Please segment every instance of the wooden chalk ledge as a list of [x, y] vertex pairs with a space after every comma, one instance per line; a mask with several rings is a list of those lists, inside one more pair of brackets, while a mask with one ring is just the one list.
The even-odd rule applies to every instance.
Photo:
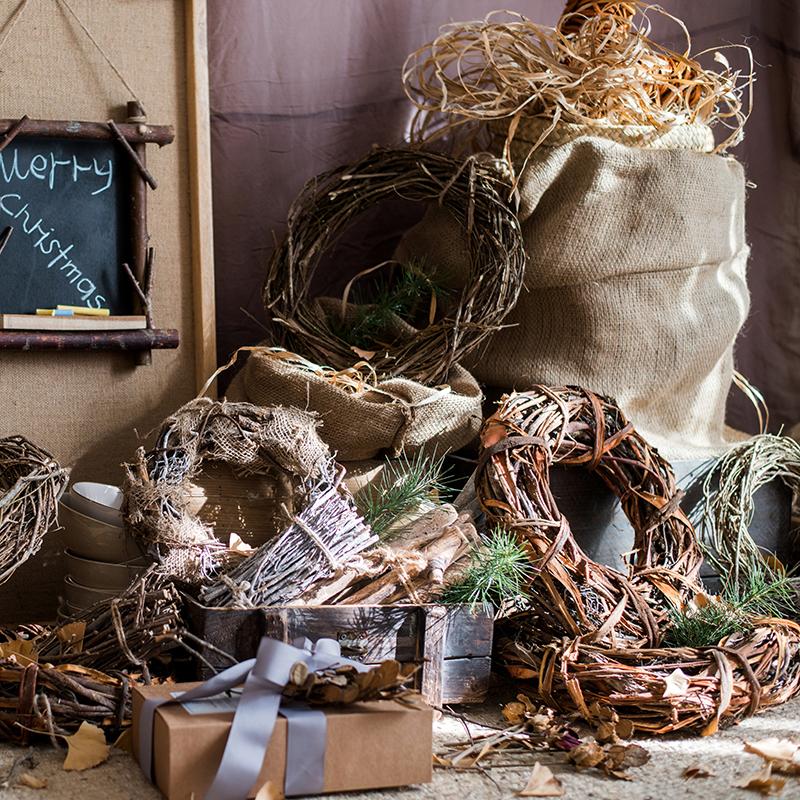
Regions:
[[148, 351], [155, 349], [176, 349], [179, 345], [179, 331], [172, 329], [143, 329], [139, 330], [91, 332], [49, 333], [26, 331], [0, 331], [0, 350], [23, 350], [27, 351], [42, 350], [123, 351], [134, 352]]

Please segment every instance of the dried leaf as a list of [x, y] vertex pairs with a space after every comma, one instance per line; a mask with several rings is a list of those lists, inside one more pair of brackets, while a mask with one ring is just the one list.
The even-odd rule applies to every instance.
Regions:
[[113, 747], [126, 752], [133, 754], [132, 728], [128, 728], [123, 731], [113, 743]]
[[106, 742], [103, 731], [95, 725], [84, 721], [76, 733], [64, 738], [68, 745], [68, 753], [63, 764], [63, 769], [70, 771], [74, 770], [81, 771], [94, 767], [106, 761], [109, 757], [110, 749]]
[[600, 743], [616, 743], [618, 739], [616, 732], [616, 727], [615, 723], [608, 721], [601, 723], [596, 730], [595, 735], [596, 740]]
[[501, 712], [506, 721], [513, 725], [519, 724], [524, 721], [526, 712], [526, 707], [524, 703], [513, 701], [506, 704], [503, 708]]
[[676, 668], [665, 680], [665, 688], [662, 698], [677, 697], [685, 695], [690, 683], [689, 677], [680, 668]]
[[38, 658], [33, 641], [18, 638], [7, 642], [0, 643], [0, 659], [10, 658], [12, 657], [20, 664], [26, 665], [32, 663], [36, 663]]
[[75, 654], [81, 653], [83, 649], [83, 643], [86, 627], [86, 621], [77, 621], [62, 626], [56, 630], [56, 636], [65, 646], [65, 651]]
[[595, 742], [589, 741], [579, 745], [571, 750], [568, 755], [569, 760], [577, 767], [582, 769], [586, 769], [597, 766], [605, 760], [606, 755], [603, 749]]
[[776, 737], [772, 737], [754, 742], [744, 742], [744, 751], [755, 754], [767, 761], [792, 761], [798, 753], [800, 746], [787, 739], [780, 739]]
[[705, 778], [714, 777], [715, 773], [706, 766], [699, 763], [693, 763], [685, 768], [682, 773], [682, 776], [687, 779]]
[[771, 771], [771, 765], [768, 763], [763, 769], [749, 776], [742, 781], [736, 784], [737, 787], [759, 792], [765, 796], [775, 796], [782, 792], [786, 782], [785, 778], [772, 776]]
[[633, 721], [626, 719], [621, 719], [616, 724], [616, 733], [619, 738], [624, 739], [628, 739], [632, 737], [635, 727]]
[[39, 778], [29, 772], [23, 772], [18, 778], [15, 785], [35, 789], [46, 789], [48, 785], [48, 781], [43, 778]]
[[625, 770], [634, 767], [642, 766], [650, 760], [650, 756], [647, 750], [643, 747], [637, 744], [631, 744], [627, 745], [615, 744], [606, 748], [603, 768], [608, 772], [618, 770]]
[[255, 797], [255, 800], [280, 800], [281, 796], [281, 792], [277, 792], [271, 781], [267, 781], [258, 791]]
[[563, 788], [561, 782], [552, 772], [548, 767], [536, 762], [530, 775], [525, 788], [518, 792], [518, 796], [525, 797], [558, 797], [563, 796]]
[[231, 532], [229, 536], [228, 550], [231, 552], [246, 556], [250, 555], [253, 552], [254, 548], [242, 540], [242, 539], [236, 532]]
[[351, 346], [351, 350], [357, 355], [361, 358], [368, 362], [376, 355], [377, 351], [370, 351], [359, 348], [355, 346]]

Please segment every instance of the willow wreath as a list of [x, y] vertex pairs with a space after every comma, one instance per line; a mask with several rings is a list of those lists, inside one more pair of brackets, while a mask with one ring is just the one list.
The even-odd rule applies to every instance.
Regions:
[[0, 439], [0, 583], [7, 581], [19, 566], [26, 561], [40, 549], [45, 534], [58, 523], [58, 501], [67, 483], [68, 471], [60, 466], [52, 455], [18, 435]]
[[[670, 465], [638, 434], [613, 401], [576, 387], [554, 389], [538, 386], [529, 392], [505, 397], [498, 411], [486, 421], [482, 433], [483, 451], [476, 476], [477, 494], [489, 519], [514, 531], [529, 553], [535, 569], [526, 609], [506, 618], [499, 644], [500, 657], [514, 677], [532, 680], [543, 701], [558, 710], [579, 712], [586, 720], [599, 723], [613, 710], [640, 731], [659, 734], [682, 729], [713, 733], [720, 725], [789, 699], [800, 691], [800, 626], [789, 620], [753, 618], [747, 631], [733, 633], [711, 648], [668, 647], [663, 644], [671, 613], [706, 596], [698, 578], [701, 555], [693, 527], [679, 507], [680, 496]], [[628, 576], [593, 561], [580, 549], [549, 487], [549, 469], [555, 463], [593, 469], [618, 497], [634, 531], [635, 540]]]
[[359, 214], [395, 195], [414, 201], [438, 203], [452, 214], [465, 231], [470, 253], [470, 277], [450, 311], [421, 330], [406, 333], [387, 351], [385, 347], [371, 357], [370, 366], [382, 377], [402, 376], [425, 383], [445, 381], [451, 366], [473, 351], [500, 326], [515, 304], [522, 286], [526, 259], [517, 215], [505, 199], [511, 188], [493, 160], [471, 157], [462, 162], [440, 154], [409, 149], [375, 149], [359, 161], [329, 171], [309, 181], [289, 208], [287, 235], [273, 253], [263, 289], [264, 305], [279, 327], [283, 345], [316, 361], [340, 369], [350, 367], [356, 359], [352, 345], [339, 336], [327, 318], [308, 300], [312, 279], [320, 258]]

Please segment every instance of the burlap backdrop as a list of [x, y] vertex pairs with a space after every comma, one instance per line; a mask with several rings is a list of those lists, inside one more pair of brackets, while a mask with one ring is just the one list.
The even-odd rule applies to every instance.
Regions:
[[[720, 451], [733, 434], [725, 425], [725, 406], [733, 371], [733, 343], [750, 307], [745, 275], [748, 252], [744, 229], [745, 180], [742, 167], [735, 159], [689, 149], [707, 149], [710, 140], [693, 126], [686, 137], [654, 137], [650, 148], [621, 145], [617, 129], [602, 137], [574, 131], [535, 151], [520, 177], [520, 218], [529, 258], [525, 290], [506, 324], [515, 326], [496, 333], [486, 350], [464, 364], [480, 381], [490, 386], [522, 390], [536, 383], [555, 385], [578, 384], [615, 398], [637, 427], [670, 458], [696, 457]], [[467, 268], [460, 229], [444, 210], [432, 208], [400, 245], [398, 255], [422, 254], [449, 273]], [[518, 164], [539, 131], [522, 129], [513, 152]]]

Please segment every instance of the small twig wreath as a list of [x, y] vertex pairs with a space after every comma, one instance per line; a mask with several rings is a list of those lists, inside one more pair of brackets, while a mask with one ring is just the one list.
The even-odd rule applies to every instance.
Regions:
[[[327, 512], [322, 519], [302, 519], [304, 512], [327, 503], [328, 511], [333, 507], [331, 494], [338, 491], [340, 469], [317, 433], [318, 417], [296, 408], [261, 407], [243, 403], [216, 402], [204, 397], [191, 401], [162, 423], [153, 450], [138, 449], [136, 463], [127, 466], [124, 513], [127, 527], [161, 563], [162, 571], [192, 584], [204, 584], [240, 563], [241, 554], [230, 564], [231, 551], [190, 508], [190, 482], [209, 461], [228, 464], [241, 475], [268, 475], [284, 479], [304, 507], [296, 517], [287, 507], [287, 529], [276, 541], [295, 547], [294, 553], [304, 552], [305, 538], [321, 549], [318, 540], [335, 549], [331, 541], [341, 530], [353, 533], [335, 552], [344, 561], [353, 548], [361, 549], [372, 541], [360, 535], [364, 526], [349, 496], [343, 498], [334, 526]], [[259, 575], [274, 562], [283, 563], [284, 551], [273, 552], [269, 542], [245, 560], [253, 560]], [[270, 575], [275, 582], [284, 576]], [[311, 564], [311, 556], [306, 553], [306, 563]]]
[[[692, 526], [679, 507], [680, 496], [670, 466], [644, 441], [613, 402], [580, 388], [536, 389], [505, 398], [496, 414], [485, 423], [482, 436], [484, 450], [476, 476], [477, 494], [488, 517], [516, 532], [525, 545], [537, 571], [530, 587], [529, 608], [506, 619], [499, 654], [513, 676], [533, 680], [542, 699], [556, 709], [579, 712], [586, 720], [600, 722], [611, 708], [642, 732], [661, 733], [686, 728], [713, 734], [719, 725], [789, 699], [800, 691], [800, 626], [786, 620], [753, 620], [752, 631], [732, 634], [712, 648], [671, 648], [661, 645], [669, 613], [703, 592], [697, 578], [701, 557]], [[549, 470], [552, 463], [584, 466], [595, 471], [617, 496], [636, 534], [629, 577], [591, 560], [577, 545], [566, 519], [560, 512], [549, 486]]]
[[287, 235], [272, 256], [263, 290], [264, 304], [282, 330], [284, 345], [318, 362], [340, 369], [351, 366], [356, 358], [352, 346], [337, 335], [308, 302], [311, 281], [322, 254], [362, 212], [396, 195], [414, 201], [436, 202], [449, 211], [464, 229], [470, 255], [470, 277], [451, 313], [401, 341], [389, 352], [377, 352], [369, 363], [381, 376], [404, 376], [424, 383], [445, 380], [451, 365], [475, 350], [500, 324], [515, 304], [522, 286], [526, 258], [518, 219], [506, 199], [510, 186], [491, 162], [471, 157], [461, 162], [440, 154], [407, 149], [375, 149], [358, 162], [329, 171], [308, 182], [289, 209]]
[[45, 534], [58, 523], [58, 501], [67, 483], [68, 471], [60, 466], [50, 454], [20, 436], [0, 438], [0, 584], [9, 579], [16, 569], [39, 550]]

